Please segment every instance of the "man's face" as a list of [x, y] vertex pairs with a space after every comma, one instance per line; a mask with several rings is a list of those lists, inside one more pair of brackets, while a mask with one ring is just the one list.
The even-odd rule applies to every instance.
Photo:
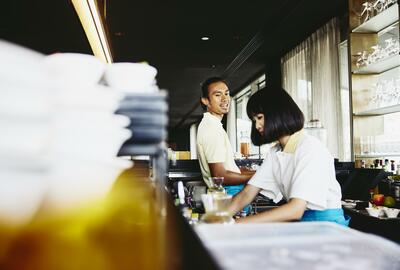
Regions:
[[223, 117], [224, 114], [228, 113], [229, 110], [230, 100], [229, 90], [226, 84], [222, 82], [216, 82], [211, 84], [210, 84], [208, 88], [208, 98], [202, 98], [202, 102], [207, 106], [207, 111], [216, 116]]

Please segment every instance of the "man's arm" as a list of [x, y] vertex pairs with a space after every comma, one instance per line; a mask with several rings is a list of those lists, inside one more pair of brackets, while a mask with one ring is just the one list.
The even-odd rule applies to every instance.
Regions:
[[230, 171], [225, 169], [224, 164], [222, 163], [208, 163], [210, 169], [211, 175], [211, 176], [215, 177], [216, 176], [220, 177], [224, 177], [224, 184], [227, 185], [234, 185], [246, 183], [254, 174], [255, 173], [250, 171], [243, 174]]

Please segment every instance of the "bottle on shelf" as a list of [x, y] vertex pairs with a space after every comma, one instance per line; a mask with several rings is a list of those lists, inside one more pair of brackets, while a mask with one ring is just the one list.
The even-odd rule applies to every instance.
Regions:
[[360, 167], [362, 168], [366, 168], [366, 165], [365, 160], [361, 160], [360, 163]]
[[397, 172], [396, 171], [396, 169], [395, 160], [390, 160], [391, 164], [390, 165], [390, 171], [393, 173]]
[[384, 160], [383, 169], [384, 171], [389, 172], [390, 170], [389, 160], [387, 159]]
[[369, 192], [370, 196], [368, 197], [370, 197], [369, 201], [372, 205], [373, 204], [374, 190], [375, 189], [370, 189]]
[[375, 159], [374, 162], [374, 168], [376, 169], [380, 169], [381, 167], [380, 168], [380, 163], [379, 159]]

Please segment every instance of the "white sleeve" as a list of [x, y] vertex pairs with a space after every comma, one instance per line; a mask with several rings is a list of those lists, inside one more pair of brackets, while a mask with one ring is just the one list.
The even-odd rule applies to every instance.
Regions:
[[290, 188], [288, 194], [288, 198], [298, 198], [325, 209], [327, 205], [328, 185], [327, 172], [332, 169], [333, 161], [323, 149], [318, 149], [315, 147], [306, 148], [295, 156], [295, 166]]
[[262, 189], [260, 193], [277, 202], [282, 199], [282, 195], [273, 174], [272, 163], [271, 155], [268, 153], [262, 164], [257, 170], [253, 177], [249, 180], [248, 184], [255, 186]]
[[209, 163], [216, 163], [225, 162], [226, 156], [226, 148], [225, 143], [224, 134], [218, 130], [214, 131], [212, 131], [205, 134], [203, 139], [202, 146], [208, 164]]

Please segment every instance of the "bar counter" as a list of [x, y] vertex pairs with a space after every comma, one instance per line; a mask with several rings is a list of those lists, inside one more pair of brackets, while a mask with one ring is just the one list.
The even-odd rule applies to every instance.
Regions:
[[231, 226], [218, 225], [200, 225], [196, 227], [196, 231], [212, 255], [223, 269], [236, 270], [249, 268], [254, 269], [279, 269], [283, 270], [296, 269], [310, 270], [315, 269], [400, 269], [400, 259], [398, 255], [400, 251], [400, 246], [395, 243], [371, 234], [366, 234], [343, 226], [328, 222], [299, 222], [287, 223], [251, 224], [239, 224]]
[[134, 167], [121, 175], [116, 182], [110, 195], [103, 201], [98, 201], [74, 211], [60, 215], [43, 211], [39, 212], [33, 221], [22, 228], [0, 228], [0, 269], [58, 269], [64, 270], [77, 269], [138, 269], [142, 270], [151, 269], [171, 270], [190, 269], [245, 269], [244, 266], [253, 269], [329, 269], [321, 267], [321, 262], [332, 262], [336, 257], [338, 269], [340, 262], [346, 261], [352, 269], [400, 269], [400, 249], [399, 245], [379, 237], [359, 232], [333, 224], [317, 223], [294, 223], [235, 225], [189, 225], [173, 202], [172, 195], [164, 188], [160, 188], [152, 178], [148, 164], [135, 161]]

